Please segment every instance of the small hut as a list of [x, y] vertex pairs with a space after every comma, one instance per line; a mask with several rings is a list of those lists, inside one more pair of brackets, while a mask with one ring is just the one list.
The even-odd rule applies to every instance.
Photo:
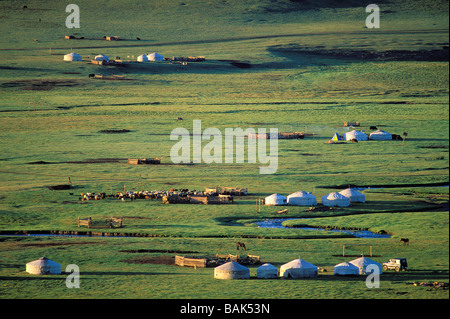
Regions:
[[286, 197], [281, 195], [277, 193], [275, 193], [265, 198], [264, 203], [268, 206], [274, 206], [285, 205], [287, 204], [287, 200]]
[[61, 274], [61, 265], [45, 257], [42, 257], [26, 264], [26, 271], [31, 274], [41, 275], [52, 274]]
[[359, 270], [359, 274], [362, 275], [367, 275], [371, 273], [371, 271], [367, 272], [366, 270], [367, 266], [372, 265], [374, 265], [379, 268], [379, 274], [382, 274], [382, 266], [381, 264], [370, 259], [366, 257], [361, 257], [348, 262], [350, 263], [357, 267]]
[[109, 61], [109, 57], [105, 55], [101, 54], [96, 56], [95, 56], [94, 60], [97, 61]]
[[360, 192], [356, 190], [351, 188], [348, 188], [338, 193], [340, 194], [348, 198], [349, 198], [350, 202], [358, 202], [365, 203], [365, 195]]
[[318, 277], [318, 267], [304, 260], [300, 259], [296, 259], [284, 264], [280, 268], [280, 277], [291, 278], [299, 278]]
[[345, 207], [350, 205], [350, 199], [341, 194], [336, 192], [332, 192], [322, 197], [322, 204], [326, 206], [332, 207], [334, 206]]
[[287, 196], [287, 204], [289, 205], [304, 206], [310, 206], [317, 205], [317, 201], [315, 196], [308, 192], [302, 191], [298, 191]]
[[356, 266], [348, 262], [342, 262], [344, 263], [340, 263], [334, 266], [334, 275], [351, 276], [355, 276], [359, 275], [359, 268]]
[[137, 58], [137, 62], [148, 62], [149, 60], [147, 55], [141, 54], [143, 55], [139, 55]]
[[278, 271], [276, 267], [269, 263], [266, 263], [257, 268], [257, 278], [267, 279], [270, 278], [277, 278], [278, 276]]
[[63, 60], [66, 61], [82, 61], [82, 56], [73, 52], [65, 55], [64, 54]]
[[382, 130], [377, 130], [369, 135], [369, 139], [372, 140], [392, 140], [392, 134]]
[[367, 134], [364, 134], [366, 133], [359, 131], [353, 130], [344, 134], [344, 139], [347, 141], [351, 141], [349, 140], [355, 139], [358, 141], [367, 141]]
[[248, 268], [237, 263], [232, 261], [231, 261], [215, 268], [214, 273], [214, 278], [219, 279], [249, 279], [250, 277], [250, 272]]

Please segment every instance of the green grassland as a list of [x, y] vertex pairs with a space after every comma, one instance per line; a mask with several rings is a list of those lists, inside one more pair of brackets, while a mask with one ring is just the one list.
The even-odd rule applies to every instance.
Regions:
[[[81, 11], [81, 29], [66, 29], [65, 3], [49, 1], [1, 1], [0, 81], [0, 231], [78, 231], [77, 217], [100, 220], [115, 216], [124, 216], [124, 227], [112, 231], [150, 237], [0, 237], [0, 298], [112, 298], [201, 299], [205, 298], [354, 299], [448, 299], [448, 290], [432, 290], [411, 285], [412, 281], [448, 281], [448, 187], [414, 187], [448, 183], [449, 165], [449, 61], [402, 58], [391, 60], [317, 54], [318, 50], [337, 53], [369, 51], [379, 53], [403, 50], [408, 57], [448, 49], [448, 1], [385, 1], [381, 4], [381, 29], [365, 29], [366, 14], [360, 1], [265, 1], [81, 1], [77, 2]], [[202, 130], [213, 126], [223, 132], [227, 128], [276, 128], [284, 132], [295, 130], [314, 134], [302, 140], [278, 140], [278, 168], [275, 174], [259, 175], [260, 163], [225, 163], [177, 165], [170, 160], [172, 130], [181, 126], [192, 132], [194, 120], [201, 120]], [[182, 268], [166, 262], [178, 251], [205, 257], [236, 252], [235, 241], [245, 241], [250, 254], [260, 255], [262, 260], [278, 266], [299, 257], [327, 270], [316, 279], [215, 281], [212, 268]], [[257, 213], [255, 202], [275, 192], [286, 195], [299, 190], [311, 191], [318, 199], [343, 185], [388, 186], [364, 190], [367, 203], [317, 213], [301, 207], [289, 207], [287, 218], [307, 218], [287, 221], [286, 225], [303, 224], [388, 231], [392, 238], [376, 239], [355, 238], [339, 233], [318, 230], [258, 228], [255, 221], [278, 217], [278, 207], [263, 206]], [[248, 188], [250, 196], [236, 197], [232, 205], [163, 205], [160, 200], [121, 201], [110, 198], [100, 201], [80, 201], [80, 193], [155, 190], [182, 188], [201, 190], [219, 185]], [[344, 243], [353, 254], [366, 254], [372, 244], [378, 263], [394, 257], [407, 257], [411, 269], [407, 272], [382, 274], [380, 289], [367, 289], [363, 278], [336, 278], [332, 267], [347, 258], [332, 256], [340, 253]], [[408, 133], [405, 141], [369, 141], [356, 143], [326, 144], [335, 132], [344, 135], [343, 121], [359, 121], [367, 133], [371, 125], [398, 135]], [[77, 263], [81, 272], [81, 288], [66, 289], [64, 276], [33, 276], [25, 273], [25, 264], [44, 255], [64, 266]], [[168, 56], [206, 56], [206, 61], [186, 65], [150, 62], [144, 65], [133, 62], [139, 54], [155, 52]], [[93, 66], [86, 57], [82, 62], [63, 62], [63, 55], [73, 51], [85, 57], [103, 54], [125, 60], [124, 67]], [[126, 158], [161, 157], [161, 165], [128, 165]], [[91, 74], [125, 75], [127, 80], [98, 80], [87, 77]], [[70, 190], [50, 190], [45, 186], [66, 184], [69, 176], [75, 188]], [[119, 35], [121, 41], [104, 41], [104, 35]], [[130, 130], [121, 134], [106, 134], [102, 130]], [[64, 40], [69, 33], [86, 39]], [[410, 246], [401, 245], [399, 238], [410, 238]], [[250, 268], [252, 278], [256, 278], [256, 267]], [[136, 253], [138, 249], [155, 252]]]

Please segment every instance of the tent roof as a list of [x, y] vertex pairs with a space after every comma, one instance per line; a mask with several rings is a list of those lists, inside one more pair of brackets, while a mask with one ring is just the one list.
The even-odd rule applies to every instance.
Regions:
[[362, 266], [370, 264], [376, 264], [381, 265], [381, 264], [374, 261], [366, 257], [361, 257], [350, 261], [349, 263], [350, 263], [356, 266]]
[[277, 268], [271, 264], [270, 263], [266, 263], [262, 265], [257, 268], [257, 270], [277, 270]]
[[271, 198], [281, 198], [285, 199], [286, 197], [277, 193], [275, 193], [267, 197], [266, 198], [266, 199]]
[[314, 265], [302, 259], [296, 259], [282, 265], [281, 267], [286, 268], [298, 268], [313, 269], [317, 269], [317, 266]]
[[346, 198], [345, 196], [337, 192], [331, 192], [333, 193], [329, 193], [329, 194], [324, 196], [323, 198], [325, 198], [329, 200], [334, 200]]
[[360, 192], [356, 190], [351, 188], [347, 188], [342, 191], [338, 193], [345, 196], [363, 196], [365, 195]]
[[342, 139], [338, 133], [335, 133], [331, 139], [331, 140], [335, 141], [339, 140], [343, 140]]
[[297, 197], [314, 198], [315, 198], [315, 196], [308, 192], [302, 191], [298, 191], [293, 193], [289, 195], [288, 194], [288, 198]]
[[237, 263], [232, 261], [230, 261], [220, 266], [216, 267], [216, 269], [224, 271], [243, 271], [248, 270], [248, 268]]
[[58, 265], [59, 267], [59, 264], [45, 257], [42, 257], [34, 261], [27, 263], [27, 265], [34, 266], [52, 265]]
[[335, 268], [339, 268], [340, 267], [345, 268], [358, 269], [358, 267], [353, 264], [352, 264], [349, 262], [344, 262], [340, 263], [334, 266]]

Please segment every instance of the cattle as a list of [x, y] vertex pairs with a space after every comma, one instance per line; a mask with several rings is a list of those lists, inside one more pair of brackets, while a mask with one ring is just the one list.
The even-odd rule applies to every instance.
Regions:
[[95, 74], [89, 74], [89, 78], [95, 78]]
[[377, 127], [375, 126], [370, 126], [370, 130], [377, 130]]
[[400, 242], [406, 245], [409, 245], [410, 242], [408, 238], [402, 238], [401, 237]]
[[177, 119], [175, 120], [179, 121], [183, 121], [183, 118], [181, 117], [177, 117]]
[[139, 37], [135, 38], [138, 40], [141, 40], [141, 38]]
[[356, 138], [352, 138], [350, 141], [354, 143], [358, 143], [358, 140]]
[[237, 242], [234, 243], [237, 245], [237, 250], [239, 250], [239, 248], [243, 248], [245, 251], [246, 249], [245, 243]]

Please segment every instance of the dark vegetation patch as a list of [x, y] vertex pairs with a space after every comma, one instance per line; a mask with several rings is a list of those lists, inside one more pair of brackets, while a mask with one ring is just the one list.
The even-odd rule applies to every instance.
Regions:
[[444, 46], [440, 49], [426, 50], [387, 50], [383, 51], [367, 50], [355, 50], [333, 49], [328, 49], [321, 47], [308, 47], [295, 44], [275, 46], [269, 48], [270, 51], [303, 54], [311, 54], [323, 57], [348, 59], [362, 61], [436, 61], [447, 62], [449, 59], [449, 46]]
[[43, 79], [35, 79], [31, 80], [22, 80], [7, 82], [0, 84], [0, 88], [20, 88], [24, 90], [31, 90], [42, 91], [40, 90], [46, 91], [51, 90], [57, 87], [72, 87], [77, 86], [81, 84], [79, 81], [63, 79], [58, 80], [56, 79], [49, 80]]
[[56, 185], [46, 186], [48, 189], [53, 190], [58, 190], [73, 189], [74, 187], [74, 186], [67, 184], [64, 184], [60, 185]]
[[431, 149], [447, 149], [450, 147], [448, 146], [420, 146], [420, 148]]
[[118, 252], [133, 253], [172, 253], [187, 254], [198, 253], [198, 251], [192, 251], [174, 250], [168, 250], [150, 249], [138, 249], [134, 250], [121, 250]]
[[106, 129], [98, 131], [101, 133], [114, 134], [118, 134], [131, 132], [130, 130], [126, 129]]
[[173, 256], [144, 256], [142, 257], [138, 257], [124, 260], [120, 261], [123, 262], [133, 264], [154, 264], [171, 265], [175, 265], [175, 257]]
[[29, 162], [26, 164], [37, 165], [60, 164], [85, 164], [106, 163], [117, 163], [121, 162], [126, 161], [129, 159], [127, 158], [98, 158], [96, 159], [88, 159], [80, 161], [73, 161], [53, 162], [49, 162], [40, 160], [40, 161]]
[[384, 184], [370, 185], [364, 185], [348, 184], [334, 185], [330, 185], [316, 186], [316, 188], [336, 189], [357, 188], [398, 188], [419, 187], [432, 187], [445, 186], [449, 186], [449, 182], [435, 182], [437, 183], [420, 184], [422, 183], [412, 184], [390, 184], [382, 185]]
[[253, 66], [249, 63], [239, 62], [231, 62], [230, 64], [233, 66], [244, 69], [250, 68]]

